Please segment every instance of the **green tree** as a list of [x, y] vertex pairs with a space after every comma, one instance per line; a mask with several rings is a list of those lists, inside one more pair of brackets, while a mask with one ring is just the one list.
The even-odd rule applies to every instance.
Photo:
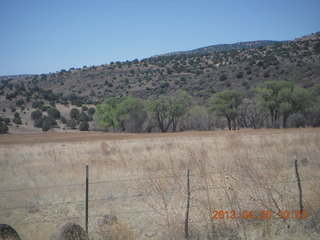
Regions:
[[192, 98], [187, 92], [183, 91], [179, 91], [178, 93], [169, 97], [169, 103], [171, 108], [172, 122], [172, 126], [173, 132], [176, 132], [177, 128], [178, 125], [182, 117], [186, 115], [191, 108], [193, 99]]
[[162, 96], [157, 99], [150, 100], [148, 104], [148, 110], [149, 110], [157, 125], [161, 132], [167, 132], [170, 126], [172, 126], [172, 130], [175, 131], [177, 130], [177, 127], [181, 119], [188, 111], [192, 106], [192, 98], [186, 91], [181, 91], [177, 93], [169, 96]]
[[117, 120], [117, 106], [119, 102], [119, 100], [115, 98], [109, 98], [102, 104], [98, 104], [96, 107], [96, 111], [94, 115], [94, 119], [98, 122], [98, 125], [106, 131], [109, 131], [110, 129], [114, 130], [118, 127], [119, 123]]
[[236, 128], [236, 119], [238, 115], [238, 109], [241, 103], [243, 98], [241, 94], [235, 91], [227, 90], [225, 90], [213, 96], [210, 103], [210, 111], [214, 112], [217, 116], [221, 117], [225, 117], [227, 120], [228, 125], [228, 129], [231, 130], [232, 128], [231, 126], [233, 122], [233, 129], [235, 130]]
[[[293, 88], [293, 83], [286, 81], [267, 81], [269, 82], [264, 82], [261, 86], [256, 88], [255, 90], [258, 97], [260, 106], [269, 110], [271, 121], [272, 126], [275, 127], [282, 113], [286, 115], [291, 111], [290, 106], [284, 100], [289, 98], [288, 94]], [[280, 110], [280, 104], [281, 106], [281, 112]]]
[[142, 132], [143, 130], [143, 126], [147, 117], [147, 115], [144, 102], [143, 100], [139, 98], [135, 98], [130, 96], [125, 96], [127, 97], [122, 98], [118, 105], [117, 106], [116, 118], [119, 124], [119, 126], [122, 131], [137, 132]]
[[120, 99], [111, 98], [107, 99], [104, 103], [96, 106], [96, 111], [94, 115], [94, 119], [98, 122], [98, 125], [102, 128], [107, 131], [111, 129], [114, 131], [116, 130], [136, 132], [141, 132], [143, 129], [143, 125], [146, 118], [146, 114], [144, 105], [143, 100], [138, 98], [134, 98], [130, 96], [127, 96]]
[[270, 81], [265, 83], [260, 87], [256, 88], [256, 93], [258, 94], [260, 107], [261, 106], [269, 110], [272, 126], [275, 127], [278, 120], [282, 117], [282, 125], [285, 129], [287, 126], [287, 120], [290, 115], [294, 113], [301, 113], [306, 119], [308, 114], [308, 110], [312, 103], [312, 96], [310, 91], [301, 87], [294, 86], [293, 83], [285, 81]]

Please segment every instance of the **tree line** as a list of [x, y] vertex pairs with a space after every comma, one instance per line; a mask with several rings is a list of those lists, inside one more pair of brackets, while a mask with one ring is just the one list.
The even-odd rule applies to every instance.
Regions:
[[287, 81], [267, 81], [245, 94], [235, 90], [225, 90], [214, 95], [205, 104], [197, 104], [191, 95], [184, 91], [181, 91], [164, 96], [154, 97], [148, 99], [136, 98], [131, 96], [127, 96], [120, 98], [107, 98], [104, 103], [96, 105], [96, 112], [94, 115], [98, 130], [109, 131], [144, 132], [172, 132], [190, 130], [210, 130], [218, 128], [227, 128], [230, 130], [235, 130], [241, 128], [257, 128], [270, 127], [274, 128], [303, 127], [309, 126], [316, 127], [320, 126], [320, 84], [309, 90]]

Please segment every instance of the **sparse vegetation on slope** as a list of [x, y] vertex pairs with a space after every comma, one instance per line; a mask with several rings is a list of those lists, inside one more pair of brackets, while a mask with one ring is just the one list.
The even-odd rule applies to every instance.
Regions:
[[[319, 40], [320, 34], [316, 33], [303, 38], [287, 42], [282, 42], [267, 46], [214, 53], [176, 54], [123, 62], [114, 62], [99, 66], [85, 67], [77, 69], [62, 70], [56, 73], [29, 76], [24, 79], [15, 79], [0, 82], [1, 105], [1, 109], [9, 109], [13, 112], [20, 108], [20, 113], [29, 115], [30, 104], [45, 113], [42, 119], [46, 117], [48, 108], [54, 109], [56, 104], [60, 104], [68, 108], [71, 104], [80, 109], [83, 104], [100, 104], [110, 97], [121, 101], [129, 96], [143, 101], [169, 98], [181, 90], [187, 92], [193, 99], [193, 104], [203, 106], [201, 115], [208, 117], [205, 126], [200, 129], [209, 129], [226, 125], [218, 119], [220, 115], [216, 109], [212, 119], [212, 113], [203, 110], [210, 107], [211, 98], [223, 91], [235, 91], [241, 95], [243, 99], [242, 105], [237, 110], [237, 117], [233, 120], [233, 128], [242, 127], [252, 127], [257, 128], [267, 126], [279, 127], [296, 126], [318, 126], [319, 110], [313, 105], [311, 111], [309, 103], [316, 103], [317, 93], [309, 99], [310, 91], [314, 92], [320, 82], [320, 63]], [[193, 126], [195, 116], [187, 112], [176, 120], [165, 117], [161, 120], [151, 121], [148, 127], [115, 127], [108, 127], [103, 129], [134, 131], [165, 131], [186, 130]], [[288, 93], [280, 93], [282, 99], [277, 99], [276, 107], [266, 115], [265, 110], [272, 99], [262, 94], [270, 90], [263, 90], [265, 82], [283, 82], [289, 82], [295, 86], [287, 88]], [[62, 114], [61, 118], [56, 118], [57, 125], [52, 120], [48, 129], [57, 126], [75, 129], [82, 121], [90, 121], [92, 114], [92, 110], [81, 110], [88, 113], [81, 114], [80, 118], [73, 118], [68, 121], [68, 114]], [[24, 130], [26, 123], [31, 127], [35, 124], [21, 114], [15, 118], [7, 113], [1, 112], [3, 117], [12, 117], [12, 122], [17, 126], [21, 126]], [[144, 110], [141, 117], [142, 122], [152, 118]], [[301, 98], [304, 106], [299, 106], [294, 101]], [[93, 130], [98, 124], [91, 124]], [[40, 120], [34, 125], [41, 126]], [[152, 105], [148, 104], [149, 110]], [[189, 118], [189, 122], [184, 121]]]

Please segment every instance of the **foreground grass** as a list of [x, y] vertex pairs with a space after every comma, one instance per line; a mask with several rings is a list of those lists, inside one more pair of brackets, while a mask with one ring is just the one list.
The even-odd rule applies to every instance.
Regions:
[[[236, 239], [319, 239], [318, 213], [319, 209], [320, 154], [320, 129], [292, 129], [290, 130], [268, 130], [225, 132], [192, 132], [179, 134], [131, 135], [113, 135], [109, 138], [95, 133], [71, 138], [66, 132], [65, 137], [42, 137], [42, 141], [35, 141], [41, 137], [34, 135], [34, 145], [30, 136], [26, 142], [0, 139], [0, 191], [12, 189], [21, 189], [21, 191], [0, 192], [0, 222], [11, 224], [24, 239], [48, 239], [51, 232], [58, 226], [67, 221], [74, 221], [84, 226], [84, 186], [77, 183], [84, 183], [85, 165], [90, 165], [90, 213], [89, 234], [94, 239], [183, 239], [185, 204], [185, 169], [191, 169], [191, 202], [189, 218], [190, 236], [201, 239], [225, 238]], [[280, 219], [278, 215], [279, 211], [298, 211], [298, 195], [293, 166], [294, 159], [299, 159], [299, 170], [302, 181], [304, 209], [308, 211], [308, 217], [300, 221], [293, 219]], [[211, 219], [213, 210], [233, 211], [271, 211], [273, 215], [271, 219]], [[111, 214], [117, 216], [117, 223], [101, 226], [101, 216]], [[46, 186], [61, 186], [51, 188]]]

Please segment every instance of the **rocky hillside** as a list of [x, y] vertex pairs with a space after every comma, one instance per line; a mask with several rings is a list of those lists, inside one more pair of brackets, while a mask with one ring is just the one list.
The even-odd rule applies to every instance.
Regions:
[[265, 40], [263, 41], [258, 41], [242, 42], [231, 44], [221, 44], [204, 47], [188, 51], [182, 51], [164, 54], [158, 55], [161, 56], [184, 55], [201, 54], [210, 54], [227, 51], [240, 50], [244, 49], [255, 48], [273, 45], [278, 43], [282, 43], [279, 41], [269, 41]]
[[213, 53], [163, 56], [153, 57], [147, 59], [122, 62], [113, 62], [99, 66], [84, 67], [79, 69], [62, 70], [56, 73], [31, 76], [24, 79], [11, 80], [12, 83], [24, 83], [26, 87], [37, 87], [54, 90], [53, 92], [66, 95], [73, 94], [84, 97], [90, 101], [99, 102], [108, 97], [116, 97], [130, 95], [146, 98], [155, 95], [160, 95], [180, 89], [185, 90], [200, 101], [204, 101], [209, 98], [215, 93], [227, 89], [237, 89], [245, 91], [264, 81], [271, 80], [288, 80], [305, 87], [311, 87], [316, 83], [320, 83], [320, 32], [292, 41], [278, 43], [270, 46]]
[[[92, 128], [92, 113], [87, 112], [89, 108], [109, 97], [120, 97], [128, 95], [144, 98], [163, 95], [181, 90], [188, 92], [199, 105], [206, 104], [208, 99], [222, 90], [235, 89], [248, 96], [253, 93], [249, 90], [266, 81], [276, 80], [285, 80], [290, 81], [305, 88], [311, 88], [316, 84], [320, 83], [320, 32], [287, 42], [280, 42], [272, 45], [213, 53], [203, 52], [197, 50], [193, 53], [151, 57], [146, 59], [122, 62], [113, 62], [103, 65], [64, 70], [55, 73], [36, 75], [24, 75], [2, 77], [0, 83], [0, 124], [4, 123], [10, 127], [9, 132], [41, 131], [47, 125], [56, 126], [62, 130], [80, 128], [80, 124], [89, 122]], [[79, 113], [71, 112], [75, 107]], [[37, 111], [32, 117], [32, 112]], [[36, 102], [38, 106], [33, 106]]]

